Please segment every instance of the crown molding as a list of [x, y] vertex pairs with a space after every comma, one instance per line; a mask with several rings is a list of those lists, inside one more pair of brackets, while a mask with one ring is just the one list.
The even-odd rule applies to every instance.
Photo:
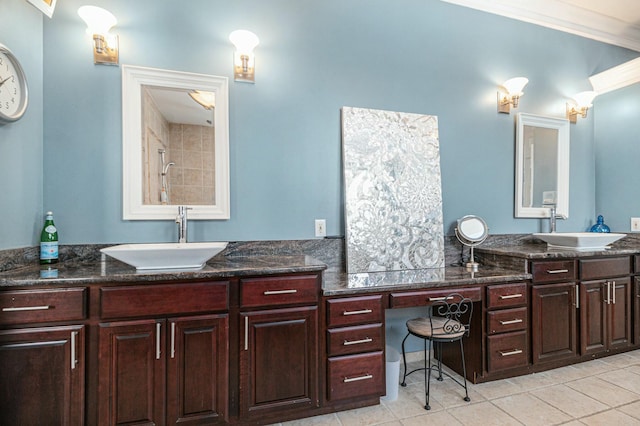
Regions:
[[615, 90], [640, 82], [640, 58], [635, 59], [589, 77], [589, 79], [594, 90], [600, 94], [606, 93]]
[[627, 24], [617, 19], [599, 14], [586, 9], [555, 0], [440, 0], [445, 2], [475, 9], [531, 23], [580, 36], [640, 52], [640, 24]]

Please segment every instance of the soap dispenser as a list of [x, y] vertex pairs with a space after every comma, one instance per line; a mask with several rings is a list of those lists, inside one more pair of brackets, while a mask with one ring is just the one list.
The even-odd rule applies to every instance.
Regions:
[[610, 228], [606, 225], [604, 224], [604, 220], [602, 215], [597, 216], [597, 223], [591, 227], [590, 232], [604, 233], [608, 233], [610, 232]]

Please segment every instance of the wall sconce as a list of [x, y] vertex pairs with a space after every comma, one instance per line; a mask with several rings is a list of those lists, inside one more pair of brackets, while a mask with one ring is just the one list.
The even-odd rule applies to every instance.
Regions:
[[84, 20], [87, 25], [87, 32], [92, 35], [94, 44], [94, 64], [118, 65], [118, 56], [119, 49], [118, 36], [109, 34], [109, 30], [118, 22], [113, 14], [106, 10], [95, 6], [83, 6], [78, 9], [78, 15]]
[[229, 37], [230, 41], [234, 44], [236, 50], [234, 54], [234, 77], [235, 81], [255, 83], [255, 59], [253, 50], [259, 43], [258, 37], [252, 32], [245, 30], [236, 30], [231, 33]]
[[528, 79], [524, 77], [517, 77], [505, 81], [497, 93], [498, 112], [509, 114], [512, 105], [514, 109], [518, 107], [519, 99], [524, 94], [522, 91], [524, 87], [528, 82]]
[[579, 93], [575, 95], [572, 102], [566, 102], [566, 116], [572, 124], [577, 122], [578, 113], [583, 117], [581, 118], [586, 118], [588, 109], [592, 106], [593, 99], [597, 96], [597, 92], [593, 91], [585, 91]]

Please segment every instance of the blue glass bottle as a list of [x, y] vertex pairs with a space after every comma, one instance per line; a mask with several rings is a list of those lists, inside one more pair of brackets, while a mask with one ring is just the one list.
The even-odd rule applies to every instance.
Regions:
[[602, 215], [599, 215], [597, 219], [597, 223], [591, 227], [590, 232], [606, 233], [610, 233], [610, 228], [606, 225], [604, 224], [604, 220]]

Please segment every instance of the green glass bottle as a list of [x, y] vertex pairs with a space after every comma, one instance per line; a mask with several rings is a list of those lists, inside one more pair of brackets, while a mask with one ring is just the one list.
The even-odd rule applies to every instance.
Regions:
[[58, 262], [58, 235], [57, 230], [53, 221], [53, 212], [47, 212], [44, 226], [41, 233], [40, 246], [40, 264], [52, 264]]

